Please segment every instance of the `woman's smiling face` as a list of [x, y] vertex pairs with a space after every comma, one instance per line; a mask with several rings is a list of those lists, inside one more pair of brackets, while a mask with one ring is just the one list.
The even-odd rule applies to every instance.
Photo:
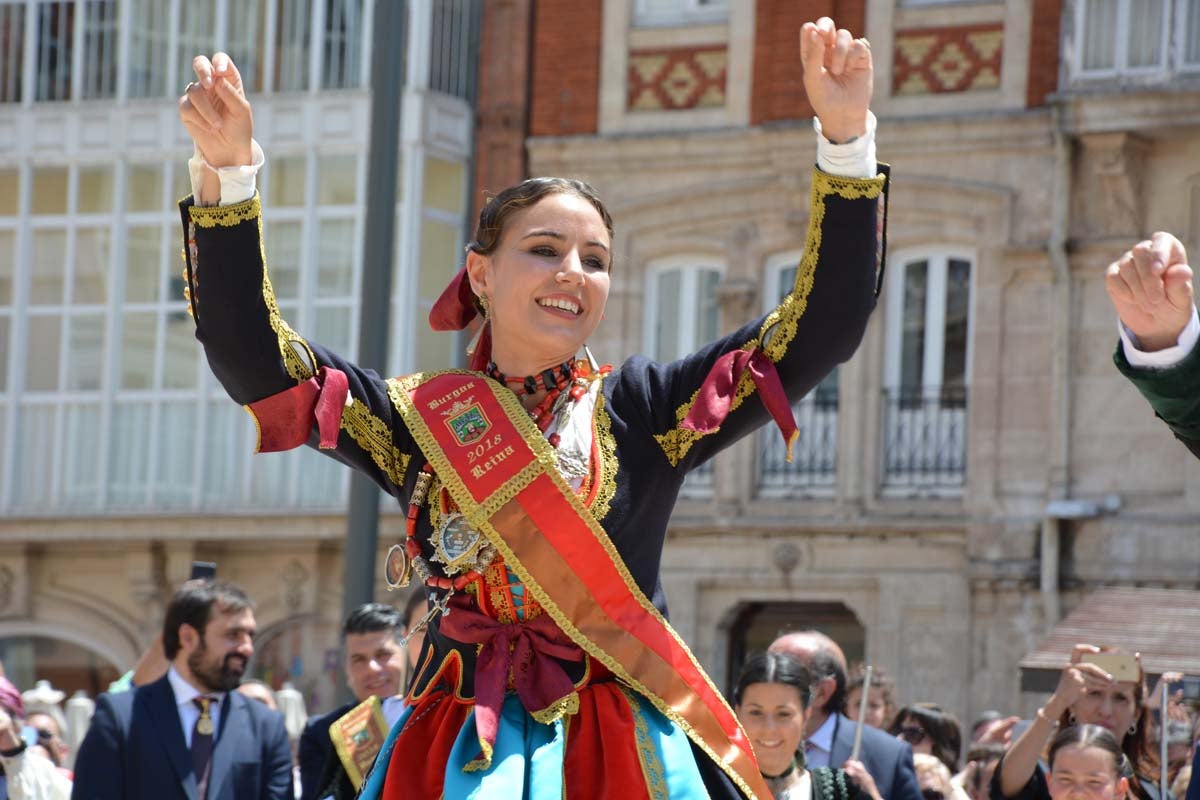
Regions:
[[558, 192], [547, 195], [534, 204], [513, 214], [507, 221], [500, 242], [491, 255], [469, 254], [468, 269], [473, 290], [489, 302], [493, 341], [493, 361], [508, 374], [531, 374], [572, 359], [596, 328], [604, 314], [610, 286], [611, 241], [601, 215], [589, 201], [574, 194]]
[[792, 686], [781, 683], [753, 683], [745, 687], [736, 712], [752, 744], [761, 771], [764, 775], [775, 776], [786, 772], [802, 742], [807, 715], [799, 691]]

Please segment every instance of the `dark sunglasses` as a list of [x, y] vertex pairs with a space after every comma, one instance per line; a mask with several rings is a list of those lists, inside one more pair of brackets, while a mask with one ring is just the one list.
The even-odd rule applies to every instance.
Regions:
[[923, 800], [945, 800], [945, 796], [944, 793], [936, 789], [930, 788], [924, 788], [921, 793]]
[[905, 726], [899, 729], [898, 734], [900, 738], [911, 745], [919, 745], [926, 739], [927, 735], [924, 730], [918, 727], [909, 726]]
[[39, 728], [34, 728], [37, 734], [38, 739], [42, 741], [50, 741], [56, 737], [54, 733], [48, 730]]

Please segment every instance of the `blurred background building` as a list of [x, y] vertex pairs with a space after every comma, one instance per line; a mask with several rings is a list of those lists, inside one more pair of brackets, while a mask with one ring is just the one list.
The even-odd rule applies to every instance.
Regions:
[[[1194, 668], [1184, 640], [1117, 620], [1149, 588], [1145, 615], [1200, 605], [1200, 468], [1110, 365], [1116, 325], [1103, 291], [1102, 269], [1136, 239], [1167, 228], [1200, 252], [1200, 0], [435, 0], [411, 3], [405, 91], [390, 372], [398, 374], [460, 358], [461, 342], [426, 332], [425, 311], [458, 264], [478, 198], [528, 174], [568, 174], [594, 182], [616, 218], [614, 290], [594, 353], [615, 364], [634, 351], [669, 360], [771, 308], [791, 285], [808, 223], [808, 189], [815, 150], [797, 45], [801, 23], [827, 14], [873, 43], [880, 157], [893, 165], [886, 289], [860, 352], [795, 408], [803, 433], [791, 465], [772, 431], [740, 442], [690, 478], [676, 513], [663, 572], [674, 623], [723, 687], [744, 657], [785, 628], [819, 627], [896, 678], [902, 701], [936, 700], [965, 719], [988, 707], [1029, 711], [1057, 624], [1069, 613], [1091, 621], [1079, 634], [1141, 648], [1151, 669]], [[276, 684], [290, 677], [318, 710], [333, 700], [347, 476], [312, 451], [251, 457], [252, 424], [209, 377], [183, 306], [175, 199], [186, 193], [187, 140], [173, 108], [193, 53], [225, 47], [243, 67], [268, 161], [262, 177], [268, 259], [284, 313], [312, 339], [354, 352], [365, 185], [371, 3], [363, 0], [0, 0], [0, 658], [19, 684], [50, 676], [60, 688], [94, 690], [128, 666], [158, 626], [164, 598], [200, 557], [259, 598], [259, 674]], [[403, 514], [385, 504], [381, 545], [401, 537]]]

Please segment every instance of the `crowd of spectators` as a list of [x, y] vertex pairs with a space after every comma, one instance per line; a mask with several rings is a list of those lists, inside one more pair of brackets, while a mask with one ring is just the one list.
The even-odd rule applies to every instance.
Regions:
[[[1200, 728], [1195, 699], [1171, 688], [1166, 708], [1160, 708], [1160, 685], [1151, 690], [1139, 659], [1124, 658], [1125, 671], [1111, 673], [1113, 652], [1090, 645], [1076, 646], [1049, 697], [1029, 720], [998, 710], [985, 711], [967, 729], [934, 698], [910, 697], [882, 667], [849, 666], [838, 643], [816, 630], [783, 634], [766, 653], [747, 660], [730, 698], [777, 800], [1200, 800], [1200, 787], [1191, 781]], [[141, 792], [111, 777], [123, 758], [151, 756], [138, 732], [138, 716], [178, 718], [183, 738], [161, 744], [178, 748], [177, 772], [159, 776], [177, 787], [191, 782], [209, 800], [337, 800], [354, 797], [362, 776], [332, 742], [330, 729], [357, 709], [376, 700], [384, 730], [397, 718], [421, 648], [420, 636], [405, 637], [425, 612], [424, 595], [415, 592], [402, 608], [372, 602], [352, 611], [342, 628], [343, 667], [352, 701], [323, 714], [308, 716], [301, 694], [288, 684], [275, 688], [245, 674], [253, 652], [253, 602], [237, 586], [212, 580], [186, 583], [169, 604], [162, 633], [130, 672], [95, 703], [80, 694], [70, 699], [43, 680], [23, 693], [0, 673], [0, 800], [67, 800], [71, 798], [166, 797], [141, 775]], [[215, 743], [223, 734], [222, 717], [235, 719], [239, 727], [239, 769], [256, 758], [259, 780], [237, 783], [223, 772]], [[1169, 672], [1157, 679], [1171, 687], [1184, 677]], [[1168, 737], [1166, 770], [1160, 760], [1163, 732]]]
[[[1169, 689], [1167, 708], [1160, 709], [1160, 686], [1179, 684], [1184, 676], [1166, 672], [1151, 690], [1139, 657], [1087, 644], [1075, 647], [1053, 693], [1029, 720], [993, 709], [982, 713], [965, 734], [957, 718], [931, 698], [909, 698], [883, 668], [847, 665], [839, 645], [816, 630], [782, 635], [768, 650], [774, 661], [751, 658], [739, 679], [733, 702], [754, 747], [771, 750], [771, 768], [785, 771], [793, 788], [777, 791], [775, 800], [821, 800], [812, 794], [795, 795], [796, 774], [827, 766], [842, 770], [858, 791], [870, 795], [875, 789], [886, 800], [1094, 800], [1200, 800], [1200, 780], [1192, 782], [1193, 761], [1200, 756], [1200, 713], [1183, 688]], [[775, 756], [783, 725], [764, 726], [771, 716], [762, 705], [757, 683], [773, 683], [780, 710], [789, 702], [808, 714], [804, 739], [783, 767]], [[807, 694], [764, 675], [764, 663], [770, 663], [772, 675], [791, 675], [797, 668], [807, 669], [812, 681]], [[900, 748], [899, 760], [872, 734], [885, 730]], [[1167, 764], [1160, 757], [1164, 732], [1167, 739]], [[1064, 754], [1056, 770], [1054, 755]]]

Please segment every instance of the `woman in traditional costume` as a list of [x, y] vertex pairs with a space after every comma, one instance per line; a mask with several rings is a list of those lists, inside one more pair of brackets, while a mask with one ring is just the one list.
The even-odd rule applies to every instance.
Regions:
[[431, 604], [421, 659], [407, 702], [361, 792], [365, 798], [769, 798], [745, 734], [729, 706], [669, 623], [658, 571], [669, 518], [684, 476], [723, 448], [774, 419], [790, 443], [797, 434], [789, 408], [857, 348], [875, 301], [881, 274], [886, 174], [875, 161], [870, 47], [826, 19], [804, 25], [800, 42], [808, 97], [818, 116], [818, 168], [813, 172], [810, 229], [793, 290], [773, 312], [677, 361], [664, 364], [634, 356], [613, 370], [578, 357], [604, 314], [614, 254], [612, 220], [590, 186], [573, 180], [532, 179], [502, 192], [485, 205], [465, 265], [434, 308], [430, 322], [436, 329], [464, 329], [482, 315], [482, 333], [468, 369], [384, 379], [297, 335], [280, 316], [265, 265], [253, 174], [262, 162], [238, 72], [225, 54], [195, 59], [197, 78], [180, 100], [180, 115], [198, 148], [191, 164], [194, 194], [181, 204], [191, 308], [208, 360], [228, 393], [256, 417], [263, 452], [311, 444], [369, 475], [409, 512], [405, 541], [388, 558], [393, 581], [422, 581]]

